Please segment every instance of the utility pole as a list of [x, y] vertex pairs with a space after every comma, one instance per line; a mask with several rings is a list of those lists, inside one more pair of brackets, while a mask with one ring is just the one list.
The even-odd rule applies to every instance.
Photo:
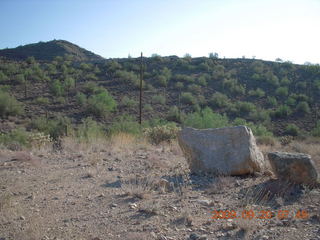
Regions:
[[139, 123], [141, 126], [142, 122], [142, 90], [143, 74], [143, 54], [141, 51], [141, 55], [140, 70], [140, 92], [139, 107]]

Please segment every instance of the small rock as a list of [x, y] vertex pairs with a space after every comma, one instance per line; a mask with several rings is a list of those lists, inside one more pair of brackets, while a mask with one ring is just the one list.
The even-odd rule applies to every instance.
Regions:
[[118, 205], [116, 203], [112, 203], [111, 206], [113, 208], [117, 207]]
[[135, 203], [131, 203], [130, 205], [129, 203], [129, 208], [132, 209], [136, 209], [137, 208], [137, 204]]
[[199, 199], [195, 201], [205, 206], [213, 206], [214, 204], [211, 200], [203, 199]]
[[189, 237], [190, 240], [199, 240], [200, 238], [200, 236], [199, 235], [195, 233], [191, 233]]
[[20, 216], [19, 219], [21, 220], [25, 220], [25, 217], [24, 216]]

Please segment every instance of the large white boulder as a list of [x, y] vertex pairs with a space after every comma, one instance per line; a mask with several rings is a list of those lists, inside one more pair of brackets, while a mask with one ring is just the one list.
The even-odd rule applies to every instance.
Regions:
[[178, 138], [179, 144], [189, 164], [191, 171], [197, 173], [205, 172], [217, 174], [230, 175], [243, 175], [263, 171], [266, 166], [263, 155], [256, 145], [255, 137], [253, 135], [251, 129], [245, 126], [237, 126], [235, 127], [230, 127], [211, 129], [204, 129], [200, 130], [192, 128], [183, 128], [178, 134]]

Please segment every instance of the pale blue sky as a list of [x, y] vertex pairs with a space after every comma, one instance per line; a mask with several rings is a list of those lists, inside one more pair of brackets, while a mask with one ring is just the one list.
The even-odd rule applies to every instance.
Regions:
[[190, 53], [193, 57], [202, 56], [208, 56], [208, 52], [218, 52], [220, 57], [235, 58], [245, 56], [249, 58], [255, 55], [257, 59], [273, 60], [277, 57], [297, 63], [303, 63], [307, 61], [320, 64], [320, 0], [152, 0], [24, 0], [0, 0], [0, 48], [13, 47], [30, 43], [55, 39], [63, 39], [74, 43], [107, 58], [132, 56], [137, 58], [142, 50], [145, 56], [149, 56], [153, 53], [157, 53], [162, 56], [173, 55], [182, 56], [186, 53]]

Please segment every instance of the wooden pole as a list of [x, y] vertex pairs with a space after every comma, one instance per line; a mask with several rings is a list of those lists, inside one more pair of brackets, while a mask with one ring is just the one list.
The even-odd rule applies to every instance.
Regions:
[[143, 54], [141, 51], [141, 55], [140, 70], [140, 91], [139, 106], [139, 123], [141, 126], [142, 122], [142, 90], [143, 74]]

